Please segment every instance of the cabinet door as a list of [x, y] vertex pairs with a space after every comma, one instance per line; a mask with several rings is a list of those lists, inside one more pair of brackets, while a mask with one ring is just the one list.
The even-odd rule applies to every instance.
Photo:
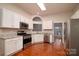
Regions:
[[43, 29], [52, 29], [52, 20], [45, 20], [47, 21], [43, 21]]
[[3, 13], [2, 20], [2, 27], [7, 27], [12, 28], [13, 18], [14, 20], [13, 15], [12, 11], [5, 9], [3, 9]]
[[43, 34], [39, 34], [37, 35], [38, 39], [37, 37], [38, 41], [39, 42], [43, 42], [44, 40], [44, 35]]
[[8, 55], [16, 51], [17, 51], [17, 40], [15, 39], [6, 39], [5, 42], [5, 55]]
[[23, 16], [21, 16], [21, 22], [27, 23], [26, 22], [25, 17]]
[[15, 39], [17, 39], [17, 50], [19, 50], [23, 48], [23, 39], [24, 38], [20, 37]]
[[32, 38], [32, 43], [35, 43], [35, 35], [33, 33]]
[[13, 24], [13, 28], [20, 28], [20, 15], [16, 13], [14, 13], [14, 17]]
[[33, 35], [32, 36], [32, 43], [43, 42], [44, 41], [43, 38], [44, 40], [44, 35], [40, 34], [35, 34]]

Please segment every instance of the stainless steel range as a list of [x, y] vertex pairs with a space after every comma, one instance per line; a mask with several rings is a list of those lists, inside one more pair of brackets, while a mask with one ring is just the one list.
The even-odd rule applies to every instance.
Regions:
[[23, 49], [31, 44], [32, 39], [31, 38], [31, 34], [28, 34], [23, 31], [19, 31], [18, 30], [17, 35], [23, 36]]

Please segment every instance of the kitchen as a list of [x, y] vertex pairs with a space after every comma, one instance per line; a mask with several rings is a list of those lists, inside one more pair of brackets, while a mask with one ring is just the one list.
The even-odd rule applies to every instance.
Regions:
[[[39, 24], [34, 30], [33, 28], [33, 24], [36, 26], [35, 24], [38, 24], [39, 23], [40, 25], [40, 22], [36, 22], [36, 23], [33, 21], [29, 24], [29, 22], [27, 18], [21, 15], [19, 15], [19, 14], [12, 11], [8, 9], [4, 8], [0, 8], [0, 13], [1, 11], [0, 16], [1, 14], [0, 18], [1, 16], [1, 21], [0, 25], [1, 23], [0, 28], [1, 28], [0, 39], [1, 40], [0, 43], [1, 47], [0, 45], [1, 51], [2, 51], [0, 55], [11, 55], [20, 50], [23, 48], [24, 48], [24, 41], [25, 43], [24, 38], [25, 38], [27, 42], [27, 39], [30, 39], [30, 42], [28, 42], [33, 44], [34, 43], [40, 43], [44, 41], [43, 38], [44, 40], [44, 33], [50, 34], [49, 36], [51, 40], [52, 40], [52, 32], [51, 34], [52, 31], [52, 20], [46, 22], [50, 24], [48, 25], [44, 24], [44, 25], [42, 25], [43, 23], [41, 21], [41, 23], [42, 26], [41, 26], [41, 30], [38, 29], [40, 29], [39, 26]], [[43, 28], [42, 30], [42, 27], [43, 26], [43, 27], [47, 26], [47, 28]], [[48, 31], [43, 31], [43, 29], [46, 29]], [[50, 41], [48, 42], [51, 43], [53, 42], [51, 41]], [[36, 39], [40, 38], [39, 39], [39, 40]], [[29, 43], [28, 45], [30, 45]], [[33, 29], [33, 32], [32, 30]]]
[[[15, 3], [13, 4], [9, 3], [11, 4], [7, 3], [2, 3], [4, 4], [0, 4], [0, 55], [3, 56], [9, 56], [13, 55], [18, 52], [22, 50], [23, 49], [24, 49], [33, 44], [41, 43], [45, 43], [52, 44], [56, 42], [57, 44], [61, 44], [60, 43], [61, 40], [62, 44], [64, 44], [65, 48], [68, 47], [66, 48], [70, 48], [70, 46], [69, 44], [68, 46], [66, 41], [70, 42], [69, 41], [68, 39], [70, 39], [70, 22], [71, 16], [72, 16], [74, 11], [72, 10], [79, 4], [57, 4], [59, 5], [55, 4], [44, 4], [49, 8], [49, 12], [45, 12], [45, 11], [43, 12], [39, 10], [39, 8], [36, 9], [36, 4], [27, 3], [26, 5], [26, 3], [22, 4], [24, 3], [20, 4], [22, 3], [19, 4]], [[34, 9], [33, 10], [30, 8], [34, 7]], [[38, 10], [40, 13], [40, 14], [37, 12]], [[59, 39], [59, 40], [55, 40], [55, 39]], [[76, 16], [71, 17], [73, 18]], [[55, 6], [57, 7], [55, 8], [54, 5]], [[61, 8], [57, 8], [58, 7], [59, 7]]]

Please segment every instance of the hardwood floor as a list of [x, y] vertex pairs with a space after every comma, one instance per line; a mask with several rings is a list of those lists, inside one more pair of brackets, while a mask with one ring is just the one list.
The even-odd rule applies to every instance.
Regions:
[[37, 43], [39, 44], [34, 44], [28, 47], [27, 47], [23, 50], [15, 54], [15, 56], [65, 56], [66, 54], [65, 50], [64, 49], [63, 45], [59, 45], [61, 46], [55, 44], [53, 45], [54, 44], [42, 43]]

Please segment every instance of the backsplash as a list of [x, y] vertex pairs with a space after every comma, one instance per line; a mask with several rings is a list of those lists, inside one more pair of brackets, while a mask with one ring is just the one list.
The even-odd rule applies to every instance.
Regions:
[[0, 37], [11, 36], [17, 36], [17, 30], [7, 29], [0, 29]]
[[[19, 30], [9, 29], [0, 29], [0, 37], [8, 37], [17, 36], [17, 31]], [[48, 30], [38, 31], [33, 31], [30, 29], [31, 30], [26, 30], [24, 31], [28, 34], [42, 34], [47, 33], [52, 34], [52, 30]], [[25, 30], [21, 30], [19, 31], [23, 31]]]

